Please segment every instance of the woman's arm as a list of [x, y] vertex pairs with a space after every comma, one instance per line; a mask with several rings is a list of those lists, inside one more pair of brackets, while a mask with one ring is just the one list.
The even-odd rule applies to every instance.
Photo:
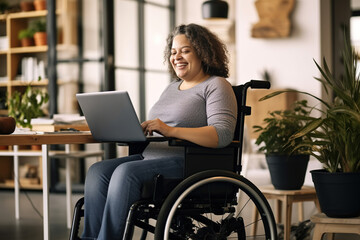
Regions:
[[214, 148], [218, 146], [218, 136], [215, 127], [211, 126], [207, 126], [195, 128], [171, 127], [166, 124], [159, 119], [150, 120], [146, 121], [141, 124], [145, 135], [152, 135], [153, 132], [157, 132], [161, 134], [166, 137], [172, 137], [181, 139], [186, 140], [205, 147], [209, 147]]

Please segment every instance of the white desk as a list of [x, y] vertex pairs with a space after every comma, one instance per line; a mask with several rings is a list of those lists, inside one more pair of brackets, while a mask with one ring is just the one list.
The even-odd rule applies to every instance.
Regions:
[[[48, 163], [49, 149], [49, 145], [56, 144], [74, 144], [97, 143], [89, 132], [82, 133], [36, 134], [22, 134], [0, 135], [0, 145], [14, 146], [14, 151], [2, 152], [1, 156], [14, 156], [14, 167], [15, 177], [14, 181], [15, 195], [15, 215], [18, 219], [20, 215], [19, 210], [19, 183], [17, 179], [19, 169], [18, 160], [19, 156], [29, 156], [30, 151], [24, 152], [18, 151], [18, 145], [42, 145], [42, 152], [32, 152], [33, 156], [41, 156], [42, 158], [43, 196], [43, 232], [44, 240], [49, 240], [49, 168]], [[68, 227], [71, 220], [71, 211], [70, 207], [71, 193], [70, 170], [67, 170], [67, 183], [66, 181], [67, 189], [67, 197]], [[66, 151], [69, 151], [69, 145], [68, 147]], [[66, 165], [69, 165], [68, 159]]]

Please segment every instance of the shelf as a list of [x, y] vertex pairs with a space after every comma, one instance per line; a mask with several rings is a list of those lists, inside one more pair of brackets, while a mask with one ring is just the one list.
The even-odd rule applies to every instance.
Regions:
[[8, 110], [4, 109], [0, 109], [0, 115], [8, 115]]
[[8, 15], [4, 14], [0, 14], [0, 20], [6, 20], [6, 16]]
[[33, 80], [35, 81], [30, 82], [18, 80], [13, 80], [10, 82], [10, 86], [26, 86], [30, 84], [32, 86], [44, 86], [48, 85], [48, 79], [44, 79], [40, 81]]
[[0, 55], [4, 55], [7, 54], [8, 51], [6, 50], [0, 50]]
[[7, 87], [8, 85], [8, 83], [6, 82], [0, 82], [0, 87]]
[[[21, 184], [20, 190], [21, 189], [37, 189], [41, 190], [42, 188], [42, 184]], [[0, 183], [0, 188], [7, 188], [12, 189], [14, 188], [14, 184], [13, 182], [11, 183], [7, 182], [9, 183]]]
[[43, 52], [47, 52], [48, 48], [48, 46], [33, 46], [29, 47], [22, 47], [10, 48], [10, 53], [20, 53], [18, 54], [25, 53], [34, 53]]
[[34, 11], [22, 12], [12, 13], [7, 16], [11, 19], [31, 18], [34, 17], [43, 17], [47, 15], [47, 10], [43, 10], [39, 11]]
[[15, 156], [15, 155], [23, 157], [41, 157], [42, 155], [42, 154], [41, 150], [20, 150], [17, 152], [16, 153], [12, 150], [1, 150], [0, 152], [0, 156]]

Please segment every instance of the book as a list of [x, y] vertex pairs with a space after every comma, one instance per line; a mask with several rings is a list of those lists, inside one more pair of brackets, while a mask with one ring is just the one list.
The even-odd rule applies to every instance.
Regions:
[[32, 127], [32, 131], [39, 132], [51, 132], [70, 131], [68, 130], [77, 131], [90, 131], [88, 125], [86, 124], [33, 124]]
[[71, 131], [89, 131], [89, 128], [84, 117], [79, 115], [80, 114], [55, 114], [53, 119], [47, 118], [35, 118], [31, 120], [32, 130], [32, 131], [39, 132], [46, 132]]

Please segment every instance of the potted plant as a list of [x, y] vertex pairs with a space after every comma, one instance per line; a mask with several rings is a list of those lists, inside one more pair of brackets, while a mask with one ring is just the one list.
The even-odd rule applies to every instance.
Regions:
[[254, 126], [255, 131], [260, 133], [255, 143], [260, 146], [259, 151], [265, 153], [267, 162], [269, 169], [272, 183], [276, 189], [283, 190], [294, 190], [301, 189], [304, 182], [310, 151], [309, 147], [304, 146], [298, 147], [304, 139], [309, 137], [305, 135], [301, 138], [293, 139], [291, 143], [289, 143], [289, 138], [304, 126], [310, 112], [308, 108], [306, 100], [294, 102], [292, 109], [287, 110], [270, 112], [268, 117], [264, 119], [265, 126]]
[[34, 34], [33, 30], [29, 28], [28, 29], [24, 29], [20, 30], [18, 34], [18, 38], [21, 42], [22, 47], [34, 46], [34, 37], [33, 39]]
[[33, 3], [36, 11], [46, 10], [46, 0], [34, 0], [34, 2]]
[[30, 23], [32, 24], [30, 26], [32, 30], [33, 28], [34, 34], [35, 45], [38, 46], [47, 45], [47, 41], [46, 24], [46, 20], [41, 18], [42, 19], [38, 19]]
[[[44, 113], [42, 109], [43, 105], [47, 102], [49, 98], [47, 92], [39, 88], [33, 87], [29, 84], [23, 93], [18, 91], [13, 92], [11, 98], [9, 98], [7, 103], [9, 112], [9, 116], [13, 117], [18, 125], [22, 127], [27, 127], [31, 129], [32, 127], [31, 123], [31, 119], [39, 117], [44, 116]], [[38, 81], [42, 80], [39, 77]]]
[[[344, 75], [340, 78], [335, 77], [331, 72], [324, 57], [322, 68], [315, 60], [315, 63], [323, 78], [316, 78], [322, 85], [326, 92], [330, 92], [334, 93], [335, 97], [332, 102], [327, 102], [307, 92], [299, 92], [317, 99], [325, 108], [314, 108], [322, 113], [322, 117], [312, 117], [307, 121], [306, 125], [290, 138], [290, 141], [301, 138], [306, 135], [311, 136], [310, 138], [306, 138], [298, 147], [307, 146], [311, 147], [311, 154], [319, 160], [323, 165], [324, 169], [311, 171], [312, 177], [319, 200], [321, 209], [328, 217], [353, 217], [360, 216], [360, 126], [360, 78], [358, 68], [358, 55], [352, 47], [348, 35], [344, 32], [345, 47], [343, 53]], [[264, 99], [280, 94], [285, 91], [280, 91], [264, 97]]]
[[29, 11], [33, 11], [34, 9], [34, 5], [32, 1], [25, 0], [27, 1], [21, 1], [20, 4], [21, 11], [25, 12]]

